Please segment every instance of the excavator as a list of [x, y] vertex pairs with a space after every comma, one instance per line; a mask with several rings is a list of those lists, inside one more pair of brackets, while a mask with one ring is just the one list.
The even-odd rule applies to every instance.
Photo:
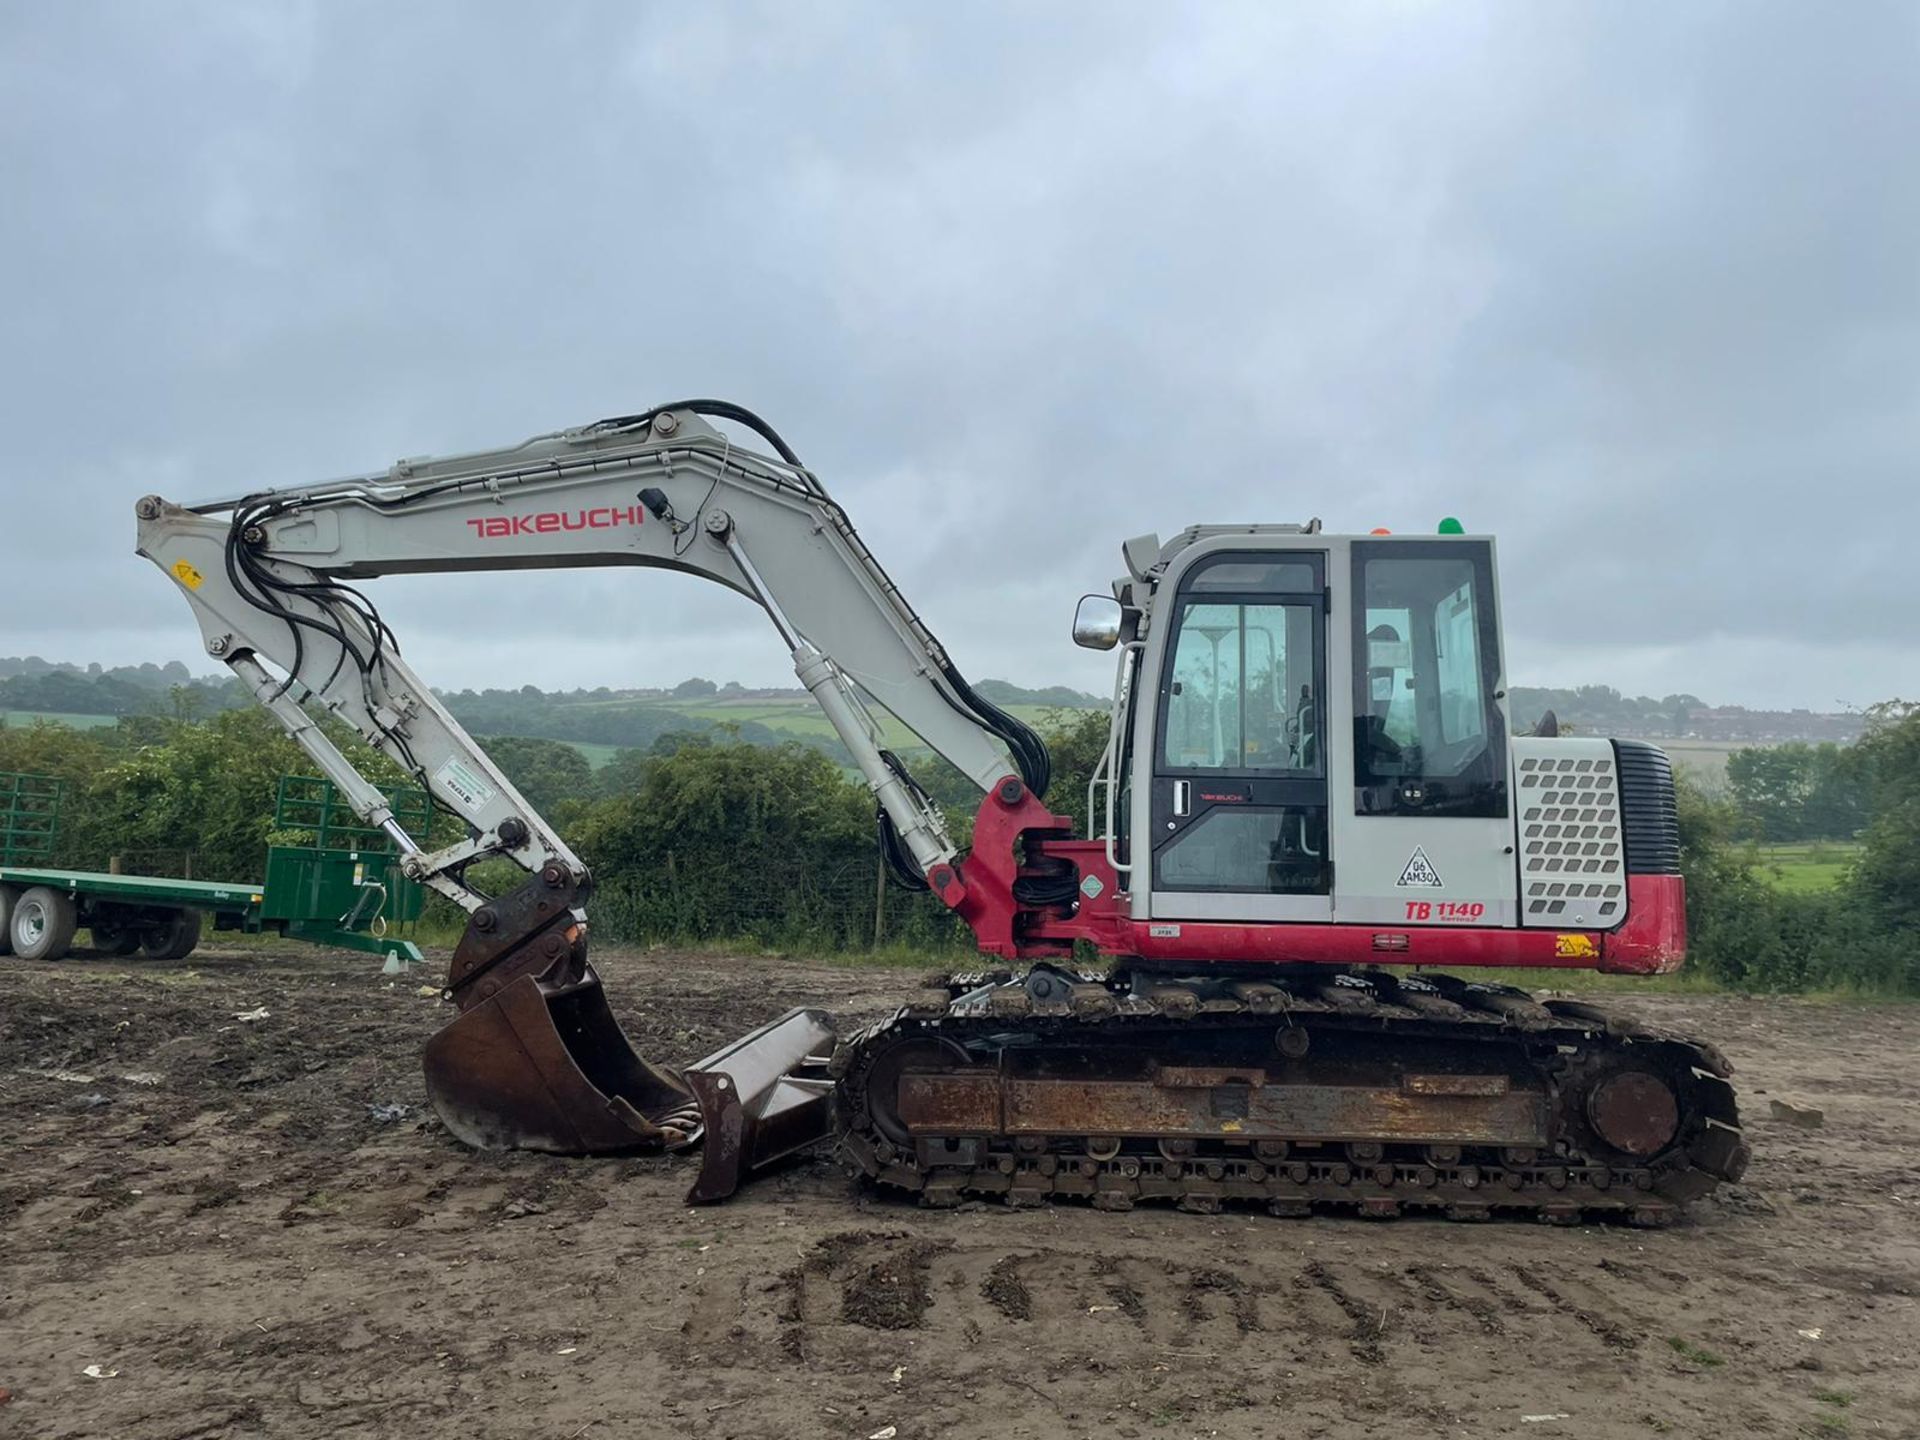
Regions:
[[[1203, 1213], [1248, 1203], [1285, 1216], [1314, 1211], [1664, 1223], [1747, 1165], [1728, 1063], [1712, 1046], [1566, 998], [1539, 999], [1498, 979], [1502, 966], [1661, 975], [1683, 963], [1686, 931], [1674, 784], [1667, 756], [1641, 741], [1513, 730], [1507, 700], [1493, 540], [1446, 520], [1435, 535], [1326, 533], [1319, 523], [1206, 525], [1123, 543], [1124, 574], [1074, 613], [1073, 640], [1117, 656], [1107, 746], [1087, 790], [1088, 836], [1047, 806], [1051, 760], [1036, 732], [973, 688], [820, 482], [770, 425], [731, 402], [689, 399], [472, 454], [402, 461], [384, 471], [182, 505], [151, 495], [137, 501], [138, 546], [191, 605], [209, 654], [226, 664], [420, 880], [467, 915], [443, 988], [456, 1014], [425, 1047], [426, 1088], [445, 1127], [466, 1145], [588, 1155], [701, 1148], [691, 1202], [718, 1201], [794, 1152], [828, 1141], [872, 1183], [937, 1206], [990, 1195], [1025, 1204], [1077, 1198], [1109, 1211], [1158, 1200]], [[588, 953], [589, 870], [417, 676], [360, 581], [392, 574], [489, 572], [508, 604], [520, 570], [640, 565], [704, 576], [760, 605], [875, 799], [883, 858], [899, 883], [927, 890], [971, 927], [982, 961], [845, 1036], [822, 1011], [797, 1009], [680, 1071], [643, 1059], [621, 1031]], [[332, 737], [343, 725], [414, 778], [461, 823], [451, 844], [426, 849]], [[979, 789], [967, 846], [887, 741], [884, 711]], [[518, 863], [524, 882], [484, 894], [469, 867], [499, 857]], [[577, 635], [581, 616], [557, 610], [551, 633]]]

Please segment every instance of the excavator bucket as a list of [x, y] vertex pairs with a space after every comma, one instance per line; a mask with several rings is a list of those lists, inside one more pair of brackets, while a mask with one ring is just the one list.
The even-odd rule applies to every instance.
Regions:
[[699, 1139], [698, 1113], [691, 1094], [670, 1074], [638, 1056], [609, 1009], [598, 975], [589, 964], [577, 979], [550, 980], [524, 974], [461, 1014], [431, 1038], [425, 1050], [426, 1086], [435, 1109], [450, 1131], [465, 1144], [482, 1149], [517, 1148], [564, 1154], [610, 1153], [650, 1147], [681, 1148]]
[[649, 1063], [635, 1051], [607, 1004], [599, 977], [586, 957], [585, 931], [575, 909], [579, 886], [554, 864], [511, 893], [476, 911], [450, 965], [446, 991], [461, 1013], [428, 1041], [424, 1059], [428, 1096], [441, 1119], [459, 1140], [478, 1149], [517, 1148], [564, 1154], [589, 1154], [690, 1146], [701, 1138], [700, 1112], [689, 1089], [673, 1073]]
[[687, 1197], [690, 1204], [727, 1198], [752, 1174], [833, 1132], [835, 1083], [826, 1073], [836, 1034], [823, 1012], [798, 1008], [701, 1060], [681, 1077], [640, 1057], [610, 1011], [599, 977], [586, 957], [585, 932], [575, 907], [581, 888], [559, 865], [550, 865], [516, 891], [476, 911], [450, 965], [446, 994], [460, 1005], [460, 1014], [431, 1038], [425, 1052], [426, 1083], [435, 1110], [456, 1138], [478, 1149], [516, 1148], [567, 1154], [615, 1153], [650, 1148], [681, 1149], [706, 1140], [701, 1170]]

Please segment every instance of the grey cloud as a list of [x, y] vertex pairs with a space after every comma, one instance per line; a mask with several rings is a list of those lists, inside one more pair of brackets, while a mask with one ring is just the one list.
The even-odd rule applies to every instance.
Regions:
[[[26, 5], [0, 12], [0, 295], [8, 317], [0, 554], [18, 600], [0, 610], [0, 648], [113, 660], [195, 654], [188, 617], [129, 548], [131, 499], [153, 488], [182, 498], [380, 467], [399, 455], [482, 446], [686, 392], [735, 396], [787, 431], [969, 670], [1104, 688], [1103, 666], [1060, 635], [1075, 594], [1106, 583], [1124, 535], [1207, 520], [1326, 518], [1332, 528], [1424, 528], [1449, 512], [1501, 535], [1513, 676], [1816, 706], [1920, 689], [1907, 560], [1920, 429], [1920, 183], [1907, 153], [1920, 129], [1920, 28], [1910, 7], [1301, 7], [991, 6], [692, 6]], [[510, 596], [476, 578], [383, 583], [416, 661], [443, 683], [645, 684], [699, 671], [776, 682], [784, 659], [750, 608], [664, 576], [517, 576]], [[577, 642], [538, 644], [533, 614], [580, 614]]]

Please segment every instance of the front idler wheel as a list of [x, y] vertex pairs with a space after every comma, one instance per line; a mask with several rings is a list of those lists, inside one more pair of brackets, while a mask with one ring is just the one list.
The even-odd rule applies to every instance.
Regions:
[[917, 1137], [898, 1113], [902, 1080], [910, 1074], [941, 1074], [969, 1068], [972, 1062], [965, 1049], [948, 1038], [921, 1034], [895, 1042], [874, 1060], [865, 1079], [865, 1104], [875, 1127], [881, 1134], [902, 1148], [913, 1150]]

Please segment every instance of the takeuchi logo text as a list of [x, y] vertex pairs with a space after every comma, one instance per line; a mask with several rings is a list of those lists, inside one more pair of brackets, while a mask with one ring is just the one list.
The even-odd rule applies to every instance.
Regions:
[[559, 511], [509, 516], [470, 517], [465, 522], [479, 538], [491, 539], [515, 536], [638, 526], [643, 524], [644, 506], [635, 505], [626, 507], [599, 507], [568, 512]]

